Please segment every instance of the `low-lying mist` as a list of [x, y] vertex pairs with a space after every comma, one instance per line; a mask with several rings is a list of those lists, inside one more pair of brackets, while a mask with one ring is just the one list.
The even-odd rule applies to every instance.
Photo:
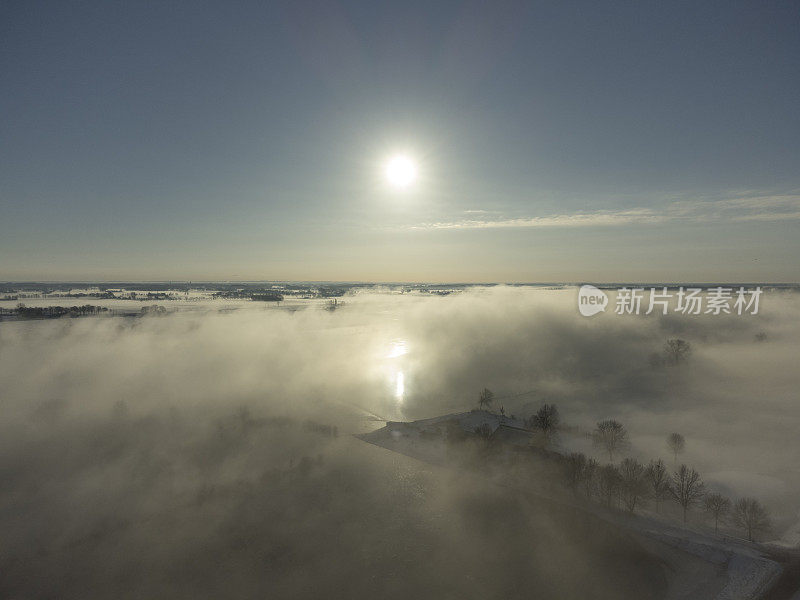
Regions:
[[[251, 307], [219, 313], [212, 302], [201, 309], [140, 318], [85, 318], [1, 323], [0, 330], [0, 595], [7, 597], [358, 597], [515, 598], [537, 588], [543, 597], [656, 597], [661, 587], [656, 567], [636, 553], [631, 541], [552, 507], [538, 508], [477, 478], [432, 467], [363, 443], [349, 435], [382, 425], [373, 419], [411, 420], [475, 408], [481, 388], [490, 388], [507, 413], [526, 418], [544, 402], [556, 403], [566, 424], [589, 428], [599, 419], [613, 417], [624, 423], [631, 434], [633, 457], [670, 459], [663, 441], [671, 431], [683, 433], [688, 445], [681, 460], [696, 467], [710, 487], [729, 494], [759, 496], [782, 524], [797, 514], [799, 485], [800, 295], [793, 292], [765, 292], [759, 315], [579, 316], [573, 290], [498, 287], [474, 289], [441, 297], [379, 293], [353, 294], [336, 310]], [[668, 338], [687, 339], [693, 350], [686, 363], [672, 366], [654, 361]]]

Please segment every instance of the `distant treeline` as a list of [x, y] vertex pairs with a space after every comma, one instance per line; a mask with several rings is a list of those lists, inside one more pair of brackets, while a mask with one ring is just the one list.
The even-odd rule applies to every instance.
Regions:
[[94, 315], [107, 312], [109, 308], [92, 305], [87, 305], [66, 307], [62, 306], [32, 307], [27, 307], [23, 304], [19, 304], [18, 306], [12, 309], [6, 309], [0, 308], [0, 316], [14, 316], [24, 319], [37, 319], [58, 318], [66, 316], [71, 317]]
[[274, 292], [272, 293], [263, 293], [253, 294], [250, 296], [251, 300], [256, 301], [278, 302], [284, 299], [283, 295]]
[[60, 297], [77, 298], [81, 298], [85, 297], [101, 299], [117, 299], [114, 293], [107, 291], [101, 292], [87, 292], [65, 293], [61, 293], [57, 295]]
[[251, 292], [246, 290], [236, 290], [232, 291], [221, 291], [213, 294], [213, 298], [232, 299], [249, 299], [255, 301], [280, 302], [284, 299], [284, 296], [280, 293], [272, 291]]

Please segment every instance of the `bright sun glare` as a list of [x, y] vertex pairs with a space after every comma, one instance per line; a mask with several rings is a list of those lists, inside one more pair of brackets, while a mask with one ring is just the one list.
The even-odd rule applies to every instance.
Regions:
[[413, 160], [404, 155], [396, 155], [388, 160], [385, 167], [385, 176], [390, 185], [396, 188], [406, 188], [412, 185], [417, 179], [417, 167]]

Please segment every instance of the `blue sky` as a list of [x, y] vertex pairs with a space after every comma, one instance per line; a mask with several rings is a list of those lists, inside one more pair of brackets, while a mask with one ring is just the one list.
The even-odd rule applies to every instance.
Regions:
[[[4, 2], [0, 14], [0, 280], [245, 279], [429, 281], [800, 281], [800, 6], [795, 2], [561, 2], [557, 3], [471, 2], [154, 2], [52, 3]], [[421, 176], [411, 189], [392, 190], [383, 179], [382, 163], [399, 151], [415, 159]]]

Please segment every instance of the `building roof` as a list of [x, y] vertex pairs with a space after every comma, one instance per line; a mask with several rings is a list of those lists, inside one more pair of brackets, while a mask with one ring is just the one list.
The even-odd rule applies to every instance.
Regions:
[[518, 427], [508, 425], [500, 423], [492, 434], [491, 439], [506, 444], [521, 446], [529, 446], [534, 435], [532, 431]]

